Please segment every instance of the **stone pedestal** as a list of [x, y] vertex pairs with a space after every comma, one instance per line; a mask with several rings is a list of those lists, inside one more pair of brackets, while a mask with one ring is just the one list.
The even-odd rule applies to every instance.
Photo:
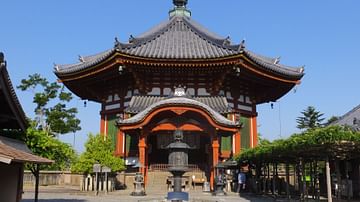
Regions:
[[144, 196], [146, 195], [144, 187], [144, 182], [143, 178], [144, 179], [141, 173], [136, 173], [134, 183], [134, 191], [130, 194], [133, 196]]
[[215, 184], [215, 190], [214, 195], [222, 196], [226, 194], [225, 193], [223, 189], [224, 189], [225, 183], [219, 182]]
[[226, 181], [225, 177], [223, 173], [219, 173], [215, 180], [215, 181], [214, 193], [212, 194], [217, 195], [221, 196], [226, 195], [224, 191]]

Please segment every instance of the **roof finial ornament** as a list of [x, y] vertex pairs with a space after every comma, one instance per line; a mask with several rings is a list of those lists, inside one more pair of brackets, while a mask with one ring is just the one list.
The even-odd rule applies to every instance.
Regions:
[[129, 43], [133, 43], [135, 39], [136, 38], [132, 35], [130, 35], [129, 39]]
[[3, 63], [4, 61], [4, 53], [2, 52], [0, 52], [0, 63]]
[[186, 7], [186, 6], [188, 2], [188, 0], [173, 0], [173, 4], [177, 7]]
[[59, 65], [58, 65], [55, 63], [53, 63], [54, 67], [55, 70], [58, 71], [59, 71]]
[[121, 45], [117, 37], [115, 37], [114, 47], [116, 48], [120, 48], [121, 46]]
[[245, 48], [245, 41], [247, 40], [243, 39], [239, 45], [239, 51], [243, 51]]
[[80, 55], [78, 55], [78, 58], [80, 62], [85, 62], [84, 58]]
[[231, 40], [230, 36], [227, 36], [223, 43], [224, 46], [228, 46], [231, 45]]
[[303, 65], [299, 70], [300, 73], [303, 73], [305, 69], [305, 65]]
[[171, 18], [175, 16], [191, 17], [191, 13], [186, 7], [188, 0], [173, 0], [174, 7], [173, 9], [169, 11], [169, 17]]
[[5, 57], [3, 52], [0, 52], [0, 66], [6, 66], [6, 64]]
[[281, 57], [280, 56], [276, 58], [274, 62], [274, 64], [279, 64]]

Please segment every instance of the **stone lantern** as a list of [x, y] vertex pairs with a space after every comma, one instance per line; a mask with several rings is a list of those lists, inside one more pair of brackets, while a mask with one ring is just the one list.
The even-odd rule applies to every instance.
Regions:
[[174, 187], [173, 192], [169, 192], [168, 195], [167, 199], [171, 201], [188, 201], [189, 197], [188, 193], [184, 192], [182, 192], [182, 176], [188, 169], [188, 150], [191, 148], [187, 144], [183, 142], [183, 132], [184, 131], [176, 129], [174, 133], [174, 142], [168, 145], [166, 148], [169, 149], [169, 163], [168, 161], [169, 166], [168, 170], [172, 173], [173, 177], [173, 183]]

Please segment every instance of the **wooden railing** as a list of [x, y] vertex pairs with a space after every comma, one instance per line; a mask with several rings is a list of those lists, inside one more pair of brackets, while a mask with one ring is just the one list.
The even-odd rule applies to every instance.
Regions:
[[[149, 167], [149, 171], [168, 171], [169, 165], [170, 164], [151, 164]], [[202, 165], [200, 166], [196, 164], [189, 164], [188, 167], [188, 171], [192, 171], [199, 172], [203, 171], [204, 166]]]

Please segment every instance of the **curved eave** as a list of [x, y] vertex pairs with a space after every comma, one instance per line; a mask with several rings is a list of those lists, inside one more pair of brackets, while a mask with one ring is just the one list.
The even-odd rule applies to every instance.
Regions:
[[220, 65], [235, 64], [238, 57], [239, 59], [239, 54], [230, 56], [213, 58], [195, 59], [176, 59], [143, 57], [127, 54], [120, 51], [116, 49], [110, 49], [104, 54], [99, 55], [99, 57], [95, 57], [91, 60], [86, 61], [68, 65], [55, 65], [54, 69], [54, 73], [59, 77], [64, 77], [79, 74], [89, 70], [95, 69], [100, 66], [109, 61], [117, 57], [117, 62], [125, 64], [135, 64], [157, 66], [180, 66], [184, 67], [203, 66], [213, 66]]
[[[95, 59], [92, 61], [84, 62], [80, 64], [76, 64], [71, 70], [61, 71], [54, 70], [59, 79], [63, 82], [75, 80], [91, 76], [110, 68], [117, 64], [128, 65], [128, 64], [161, 67], [184, 67], [188, 68], [199, 67], [210, 67], [236, 65], [238, 64], [257, 74], [273, 79], [288, 83], [293, 83], [298, 84], [303, 76], [304, 74], [302, 68], [292, 68], [277, 64], [273, 64], [270, 62], [250, 54], [245, 51], [236, 55], [222, 58], [196, 59], [187, 60], [171, 59], [146, 58], [124, 54], [114, 50], [108, 52], [100, 57]], [[242, 60], [247, 61], [250, 65], [245, 64], [244, 62], [239, 62]]]
[[173, 97], [175, 98], [171, 98], [164, 100], [160, 101], [151, 105], [141, 112], [132, 117], [128, 119], [118, 120], [117, 123], [120, 126], [124, 126], [135, 125], [143, 122], [150, 114], [159, 109], [169, 107], [193, 107], [199, 109], [203, 111], [210, 116], [213, 121], [221, 126], [229, 128], [240, 128], [240, 124], [233, 121], [227, 119], [219, 113], [212, 109], [208, 106], [198, 101], [191, 99], [183, 97]]
[[61, 65], [57, 64], [54, 65], [54, 73], [59, 77], [76, 74], [92, 69], [107, 60], [113, 57], [114, 53], [117, 52], [115, 48], [104, 51], [98, 54], [92, 55], [93, 56], [81, 57], [82, 61], [79, 62], [74, 64]]
[[279, 63], [278, 59], [274, 58], [271, 58], [259, 55], [252, 52], [248, 50], [244, 50], [242, 54], [247, 59], [253, 63], [266, 71], [270, 72], [283, 77], [286, 78], [293, 80], [300, 80], [304, 75], [304, 67], [293, 67], [284, 65]]

